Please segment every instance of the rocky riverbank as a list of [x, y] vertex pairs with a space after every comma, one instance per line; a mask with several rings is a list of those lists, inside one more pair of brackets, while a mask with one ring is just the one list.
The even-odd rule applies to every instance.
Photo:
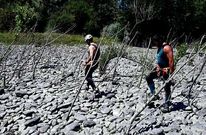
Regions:
[[[110, 61], [107, 67], [106, 73], [100, 77], [98, 70], [94, 74], [94, 79], [99, 88], [102, 93], [99, 97], [94, 98], [92, 90], [86, 91], [84, 84], [77, 99], [72, 109], [71, 115], [67, 121], [68, 111], [70, 110], [72, 103], [79, 88], [84, 79], [84, 73], [82, 68], [79, 63], [84, 54], [84, 47], [67, 47], [61, 46], [57, 47], [46, 47], [36, 70], [35, 79], [32, 79], [33, 67], [33, 59], [29, 59], [26, 63], [20, 75], [19, 79], [17, 73], [15, 73], [8, 86], [0, 91], [0, 134], [6, 134], [37, 135], [41, 134], [46, 135], [74, 135], [92, 135], [109, 135], [113, 134], [118, 135], [124, 135], [127, 129], [129, 121], [136, 111], [141, 110], [149, 99], [147, 87], [144, 75], [149, 72], [147, 66], [151, 65], [154, 59], [155, 49], [149, 50], [148, 60], [143, 64], [143, 59], [146, 54], [147, 49], [137, 48], [130, 48], [128, 58], [115, 58]], [[194, 83], [194, 81], [200, 70], [205, 59], [204, 55], [197, 55], [193, 60], [185, 64], [187, 57], [184, 57], [177, 63], [176, 70], [180, 68], [183, 63], [184, 66], [175, 77], [176, 84], [173, 88], [171, 111], [167, 113], [163, 113], [160, 108], [164, 100], [164, 91], [160, 93], [160, 100], [154, 102], [154, 106], [146, 108], [141, 114], [132, 124], [130, 134], [149, 134], [153, 135], [160, 134], [185, 134], [189, 135], [198, 134], [206, 134], [206, 67], [204, 67], [200, 75]], [[7, 76], [8, 81], [14, 70], [21, 56], [20, 55], [23, 50], [22, 47], [16, 47], [9, 56], [6, 63], [6, 67], [1, 66], [1, 68]], [[161, 80], [156, 80], [156, 89], [160, 88], [163, 83]], [[115, 77], [113, 74], [115, 68]]]

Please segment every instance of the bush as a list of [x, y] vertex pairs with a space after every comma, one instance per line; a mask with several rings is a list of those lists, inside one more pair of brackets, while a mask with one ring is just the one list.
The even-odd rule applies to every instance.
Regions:
[[28, 4], [23, 5], [23, 6], [18, 4], [14, 6], [13, 11], [13, 13], [14, 11], [16, 15], [15, 16], [15, 31], [18, 32], [22, 32], [28, 29], [28, 27], [29, 27], [33, 26], [35, 21], [36, 21], [38, 15], [37, 11], [36, 13], [34, 7], [30, 7], [30, 5]]
[[184, 56], [185, 56], [187, 52], [188, 46], [187, 44], [182, 44], [176, 47], [177, 52], [174, 59], [175, 61], [175, 66], [179, 60]]
[[115, 36], [119, 37], [121, 33], [120, 32], [121, 27], [120, 23], [116, 22], [117, 23], [114, 23], [104, 27], [103, 30], [102, 35], [105, 36], [109, 37], [114, 36], [115, 38]]
[[[93, 20], [92, 13], [92, 9], [90, 9], [89, 5], [86, 1], [82, 0], [77, 1], [75, 0], [71, 0], [64, 6], [63, 10], [61, 10], [50, 17], [47, 27], [47, 30], [54, 29], [52, 28], [57, 27], [59, 31], [57, 32], [65, 32], [68, 28], [69, 30], [71, 26], [75, 25], [74, 29], [72, 31], [76, 33], [80, 33], [80, 34], [84, 32], [85, 27], [86, 23], [90, 20]], [[93, 27], [95, 26], [90, 26]]]
[[117, 46], [113, 46], [115, 45], [111, 46], [110, 46], [107, 48], [106, 49], [104, 52], [102, 52], [99, 63], [99, 69], [100, 75], [103, 75], [105, 73], [107, 65], [111, 59], [115, 58], [116, 57], [120, 56], [120, 54], [120, 53], [123, 55], [121, 55], [122, 57], [126, 57], [127, 55], [127, 54], [123, 48], [123, 51], [121, 52], [121, 48]]
[[48, 31], [52, 30], [56, 27], [58, 28], [58, 32], [64, 32], [66, 31], [74, 24], [75, 16], [71, 15], [72, 14], [68, 14], [65, 12], [61, 13], [57, 13], [51, 16], [47, 24], [46, 30]]

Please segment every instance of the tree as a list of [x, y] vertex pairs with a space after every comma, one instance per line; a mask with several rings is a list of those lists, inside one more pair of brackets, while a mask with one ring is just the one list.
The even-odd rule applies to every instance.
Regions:
[[64, 30], [72, 25], [76, 25], [75, 29], [72, 32], [82, 34], [86, 33], [90, 33], [96, 36], [99, 36], [101, 31], [105, 25], [107, 25], [111, 23], [115, 20], [116, 10], [116, 5], [115, 0], [108, 1], [104, 0], [97, 1], [93, 0], [80, 0], [78, 1], [74, 0], [70, 0], [62, 9], [53, 15], [51, 17], [48, 26], [48, 28], [54, 27], [56, 25], [63, 29], [59, 30], [61, 31], [65, 31]]
[[53, 15], [51, 16], [48, 24], [48, 28], [52, 28], [53, 27], [58, 26], [58, 27], [61, 33], [65, 31], [73, 25], [75, 24], [76, 26], [74, 30], [72, 30], [76, 33], [82, 33], [84, 29], [84, 27], [86, 23], [90, 18], [92, 14], [93, 9], [89, 7], [88, 3], [83, 0], [75, 1], [76, 0], [72, 0], [66, 4], [61, 10], [57, 12]]
[[104, 26], [111, 24], [115, 22], [117, 17], [116, 18], [117, 14], [117, 1], [115, 0], [109, 0], [111, 1], [105, 0], [97, 0], [99, 1], [93, 0], [88, 0], [90, 5], [90, 6], [94, 8], [93, 15], [95, 15], [91, 18], [94, 19], [95, 19], [96, 30], [94, 30], [93, 28], [92, 33], [94, 33], [99, 36], [100, 35], [100, 31], [104, 28]]
[[178, 37], [183, 34], [187, 37], [189, 35], [195, 39], [204, 34], [206, 30], [206, 26], [205, 24], [206, 20], [206, 16], [204, 12], [206, 11], [206, 0], [201, 1], [197, 0], [166, 0], [168, 1], [162, 0], [151, 0], [153, 1], [145, 0], [120, 0], [122, 4], [120, 7], [119, 22], [123, 25], [130, 24], [129, 30], [131, 31], [130, 39], [135, 36], [133, 41], [133, 45], [141, 45], [146, 40], [153, 35], [157, 34], [161, 36], [166, 39], [168, 33], [172, 33], [169, 36], [173, 38]]
[[155, 1], [143, 0], [136, 0], [128, 1], [130, 0], [125, 0], [124, 2], [124, 6], [125, 5], [123, 9], [120, 8], [121, 13], [119, 16], [119, 21], [122, 25], [123, 26], [129, 23], [129, 27], [128, 30], [130, 34], [130, 39], [133, 41], [131, 41], [134, 46], [140, 46], [137, 44], [140, 44], [146, 40], [148, 36], [150, 36], [154, 29], [153, 27], [150, 27], [155, 20], [158, 12], [156, 11], [159, 11], [154, 8]]

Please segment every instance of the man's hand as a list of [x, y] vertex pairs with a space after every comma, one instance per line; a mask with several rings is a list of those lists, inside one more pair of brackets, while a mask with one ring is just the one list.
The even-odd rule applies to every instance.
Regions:
[[92, 65], [93, 63], [93, 61], [89, 61], [86, 65]]
[[159, 65], [157, 63], [156, 68], [157, 76], [159, 77], [161, 73], [161, 69]]
[[162, 74], [163, 76], [168, 75], [169, 75], [170, 71], [170, 68], [168, 67], [162, 69]]
[[86, 66], [86, 64], [85, 60], [81, 60], [81, 65], [82, 67]]
[[81, 65], [83, 66], [92, 65], [93, 63], [93, 61], [85, 62], [87, 61], [81, 61]]

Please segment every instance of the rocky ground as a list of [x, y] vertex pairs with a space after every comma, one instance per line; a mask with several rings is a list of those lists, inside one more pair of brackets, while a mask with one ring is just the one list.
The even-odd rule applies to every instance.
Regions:
[[[105, 74], [100, 76], [98, 70], [94, 73], [94, 78], [95, 82], [102, 93], [99, 97], [93, 98], [93, 90], [86, 91], [84, 84], [73, 107], [71, 114], [67, 121], [68, 113], [76, 94], [84, 79], [84, 73], [82, 67], [78, 65], [84, 53], [84, 47], [69, 47], [59, 46], [57, 47], [46, 47], [41, 60], [37, 67], [35, 79], [32, 79], [32, 59], [28, 60], [19, 78], [15, 73], [9, 84], [6, 88], [0, 90], [0, 134], [40, 135], [38, 134], [49, 135], [109, 135], [113, 134], [118, 135], [122, 135], [126, 133], [129, 121], [136, 111], [141, 110], [149, 99], [147, 87], [144, 76], [148, 71], [148, 66], [151, 66], [154, 59], [155, 49], [149, 49], [148, 58], [144, 65], [142, 64], [147, 51], [146, 49], [138, 48], [129, 48], [128, 58], [114, 58], [109, 63]], [[171, 111], [167, 113], [163, 113], [160, 108], [164, 100], [164, 91], [158, 95], [162, 98], [154, 102], [154, 106], [145, 108], [140, 116], [136, 118], [132, 124], [129, 134], [135, 134], [155, 135], [158, 134], [185, 134], [189, 135], [198, 134], [206, 135], [206, 67], [203, 68], [203, 71], [195, 82], [193, 81], [199, 72], [204, 60], [204, 55], [198, 55], [187, 64], [184, 64], [188, 57], [183, 57], [178, 63], [176, 69], [180, 68], [183, 63], [184, 65], [183, 69], [175, 76], [176, 85], [173, 87]], [[6, 67], [1, 65], [1, 70], [5, 69], [3, 73], [7, 75], [7, 81], [12, 74], [17, 64], [23, 47], [16, 47], [7, 60]], [[160, 79], [155, 81], [157, 90], [164, 83]], [[115, 67], [117, 73], [113, 76]], [[4, 50], [1, 47], [1, 54]], [[187, 94], [191, 91], [189, 96]]]

